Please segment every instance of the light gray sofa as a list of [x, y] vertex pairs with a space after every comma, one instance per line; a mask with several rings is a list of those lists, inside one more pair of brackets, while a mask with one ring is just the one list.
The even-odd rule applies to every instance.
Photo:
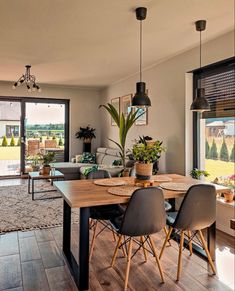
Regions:
[[113, 177], [118, 176], [123, 169], [123, 167], [116, 167], [112, 166], [114, 160], [118, 160], [120, 159], [120, 155], [118, 150], [116, 149], [107, 148], [99, 147], [101, 148], [97, 148], [96, 155], [96, 164], [88, 164], [80, 163], [66, 162], [54, 163], [55, 168], [63, 173], [65, 177], [65, 180], [74, 180], [84, 178], [83, 174], [85, 170], [87, 167], [91, 167], [97, 164], [99, 169], [104, 169], [110, 172], [111, 176]]

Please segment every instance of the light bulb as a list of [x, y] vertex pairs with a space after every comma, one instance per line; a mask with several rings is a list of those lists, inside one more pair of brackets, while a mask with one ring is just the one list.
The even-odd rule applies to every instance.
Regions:
[[36, 90], [35, 86], [34, 88], [33, 86], [32, 91], [35, 92]]
[[12, 89], [15, 90], [16, 88], [15, 84], [14, 86], [13, 84]]

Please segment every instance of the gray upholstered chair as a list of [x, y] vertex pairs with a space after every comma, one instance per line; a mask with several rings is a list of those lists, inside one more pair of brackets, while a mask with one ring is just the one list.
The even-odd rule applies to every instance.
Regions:
[[195, 235], [199, 234], [200, 240], [203, 247], [207, 255], [209, 263], [211, 267], [214, 274], [217, 272], [213, 263], [203, 235], [201, 230], [209, 227], [215, 222], [216, 218], [216, 193], [214, 185], [200, 184], [190, 187], [185, 196], [178, 213], [168, 213], [167, 219], [167, 223], [170, 227], [166, 238], [163, 245], [159, 258], [161, 258], [167, 242], [169, 241], [171, 234], [174, 229], [180, 231], [180, 241], [178, 261], [177, 280], [179, 280], [181, 271], [182, 252], [184, 243], [185, 233], [188, 237], [189, 241], [189, 246], [190, 254], [192, 254], [192, 240]]
[[[130, 266], [130, 263], [132, 255], [132, 247], [133, 241], [137, 243], [140, 247], [143, 247], [144, 242], [148, 241], [148, 243], [151, 247], [151, 251], [155, 257], [160, 273], [161, 279], [163, 283], [164, 281], [163, 274], [154, 243], [151, 237], [151, 235], [158, 232], [162, 230], [165, 225], [166, 221], [166, 214], [164, 204], [164, 197], [163, 192], [160, 188], [154, 187], [149, 187], [136, 190], [133, 194], [131, 198], [124, 214], [122, 218], [115, 219], [111, 220], [114, 227], [119, 236], [119, 237], [112, 260], [111, 264], [112, 268], [114, 265], [118, 249], [124, 244], [129, 243], [127, 257], [127, 264], [124, 288], [125, 291], [127, 289]], [[139, 241], [139, 237], [142, 238], [142, 245]]]
[[[122, 207], [121, 206], [117, 204], [112, 204], [114, 205], [109, 205], [90, 207], [90, 217], [92, 221], [91, 226], [91, 227], [94, 231], [93, 232], [93, 236], [91, 242], [89, 259], [91, 260], [93, 252], [95, 242], [95, 238], [104, 230], [108, 228], [109, 229], [113, 232], [114, 239], [115, 239], [115, 235], [111, 226], [110, 225], [110, 219], [113, 219], [123, 215], [124, 211]], [[99, 171], [91, 172], [87, 175], [87, 179], [102, 179], [111, 178], [110, 173], [105, 170], [97, 170]], [[97, 235], [97, 229], [98, 223], [102, 224], [102, 228]]]

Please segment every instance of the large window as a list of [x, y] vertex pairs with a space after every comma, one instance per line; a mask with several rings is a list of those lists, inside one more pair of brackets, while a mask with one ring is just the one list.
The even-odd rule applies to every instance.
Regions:
[[234, 187], [234, 172], [235, 150], [234, 140], [235, 134], [235, 58], [231, 58], [231, 59], [194, 71], [194, 90], [199, 86], [199, 79], [205, 89], [206, 96], [211, 106], [211, 110], [202, 114], [194, 113], [194, 167], [207, 170], [210, 174], [207, 178], [207, 180], [216, 182]]

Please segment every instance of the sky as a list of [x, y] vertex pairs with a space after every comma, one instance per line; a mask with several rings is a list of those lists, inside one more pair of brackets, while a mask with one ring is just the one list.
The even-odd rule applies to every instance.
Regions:
[[64, 123], [65, 111], [65, 106], [63, 105], [58, 104], [30, 103], [26, 103], [26, 114], [27, 124], [47, 124], [52, 123], [56, 124], [60, 123]]

